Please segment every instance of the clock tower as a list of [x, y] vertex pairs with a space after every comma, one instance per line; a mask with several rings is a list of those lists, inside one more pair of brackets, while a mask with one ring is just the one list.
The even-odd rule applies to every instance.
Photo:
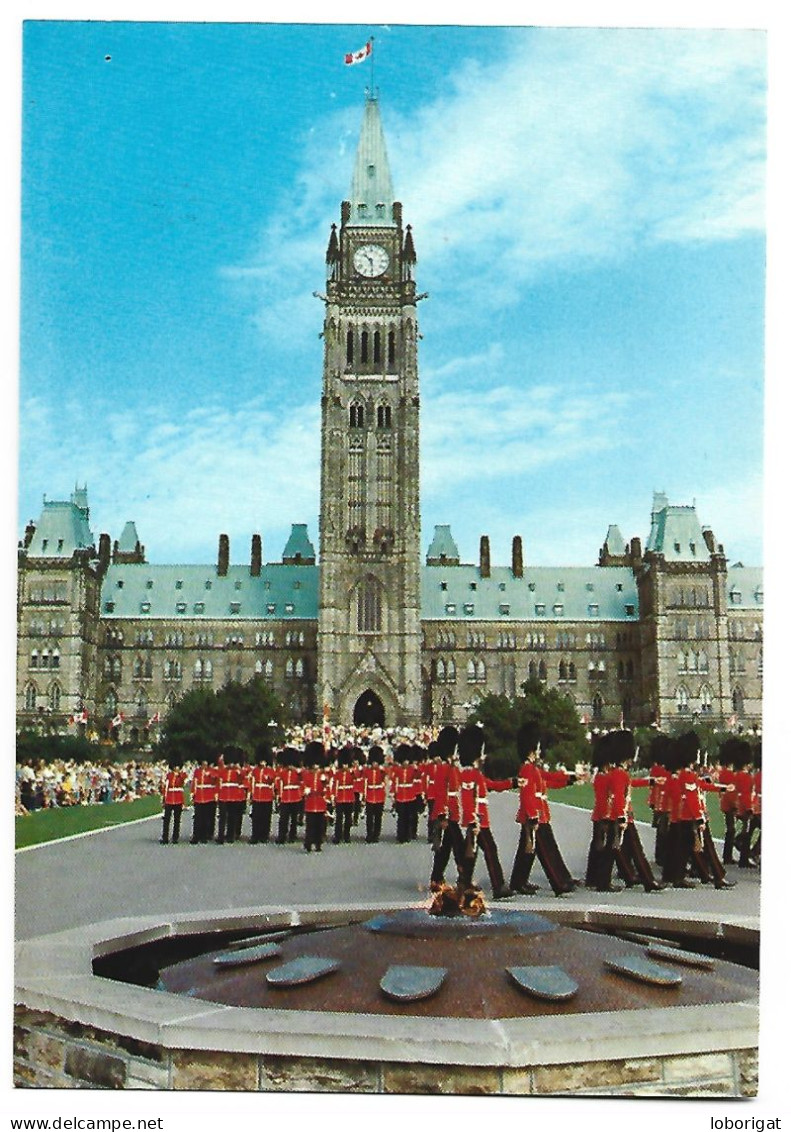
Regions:
[[419, 723], [421, 702], [420, 613], [419, 410], [414, 244], [409, 226], [403, 227], [401, 203], [395, 202], [377, 98], [369, 94], [366, 101], [349, 200], [342, 202], [340, 228], [333, 224], [327, 251], [323, 369], [318, 656], [318, 703], [328, 709], [333, 722], [394, 725]]

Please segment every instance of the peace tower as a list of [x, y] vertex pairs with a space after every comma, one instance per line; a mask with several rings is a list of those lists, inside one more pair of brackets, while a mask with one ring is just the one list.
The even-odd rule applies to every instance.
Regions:
[[340, 228], [333, 224], [327, 250], [321, 440], [320, 555], [318, 642], [318, 697], [333, 719], [354, 719], [358, 722], [418, 723], [421, 715], [420, 608], [419, 408], [415, 271], [416, 259], [410, 226], [402, 227], [402, 206], [394, 197], [378, 101], [369, 94], [366, 103], [349, 198], [341, 204]]

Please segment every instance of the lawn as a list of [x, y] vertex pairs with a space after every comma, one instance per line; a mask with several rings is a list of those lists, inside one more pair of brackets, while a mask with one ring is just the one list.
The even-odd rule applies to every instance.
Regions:
[[[17, 817], [15, 831], [17, 848], [43, 843], [91, 830], [106, 828], [129, 821], [150, 816], [161, 812], [161, 802], [159, 796], [150, 796], [133, 801], [37, 811], [24, 817]], [[550, 792], [550, 801], [565, 803], [591, 812], [593, 801], [593, 792], [590, 783], [583, 783]], [[712, 833], [715, 838], [723, 838], [724, 827], [717, 797], [707, 797], [709, 815]], [[633, 807], [637, 821], [651, 821], [651, 812], [646, 801], [648, 790], [637, 788], [633, 794]]]
[[[590, 783], [582, 783], [557, 790], [551, 790], [549, 794], [550, 804], [554, 801], [564, 803], [590, 811], [593, 805], [593, 790]], [[720, 839], [724, 836], [724, 822], [719, 806], [719, 797], [712, 794], [704, 795], [707, 805], [712, 837]], [[632, 801], [635, 819], [650, 823], [652, 819], [652, 812], [647, 804], [648, 788], [633, 788]]]
[[106, 828], [153, 815], [161, 811], [161, 799], [157, 794], [126, 802], [117, 802], [105, 804], [85, 805], [40, 810], [15, 818], [15, 847], [20, 848], [51, 841], [87, 831]]

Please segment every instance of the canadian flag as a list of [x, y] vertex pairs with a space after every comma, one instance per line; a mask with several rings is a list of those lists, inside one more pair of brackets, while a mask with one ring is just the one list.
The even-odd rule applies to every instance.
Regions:
[[160, 721], [160, 713], [157, 711], [148, 721], [148, 725], [150, 726], [154, 724], [158, 724]]
[[122, 724], [124, 719], [123, 714], [119, 712], [112, 720], [112, 727], [118, 727]]
[[364, 61], [367, 57], [371, 55], [373, 47], [370, 39], [364, 47], [357, 51], [352, 53], [347, 53], [344, 58], [345, 65], [353, 65]]

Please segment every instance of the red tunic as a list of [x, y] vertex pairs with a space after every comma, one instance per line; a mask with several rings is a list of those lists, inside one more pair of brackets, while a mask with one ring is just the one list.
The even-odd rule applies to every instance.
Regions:
[[183, 771], [177, 769], [169, 770], [163, 781], [161, 789], [164, 805], [183, 805], [184, 801], [184, 787], [186, 783], [186, 776]]
[[248, 779], [252, 803], [273, 802], [275, 792], [275, 771], [273, 767], [264, 764], [254, 767]]
[[364, 799], [366, 803], [373, 805], [385, 803], [386, 781], [385, 773], [382, 766], [378, 764], [369, 764], [364, 769]]
[[608, 819], [610, 809], [611, 787], [611, 771], [598, 770], [594, 775], [593, 782], [594, 803], [590, 819], [595, 822]]
[[218, 776], [217, 771], [214, 767], [206, 766], [199, 766], [193, 773], [191, 785], [192, 796], [194, 804], [210, 803], [216, 801], [217, 796]]
[[283, 767], [279, 782], [279, 799], [283, 804], [298, 803], [302, 798], [301, 772], [295, 767]]
[[336, 804], [343, 804], [354, 803], [355, 787], [355, 770], [343, 767], [338, 769], [332, 782], [332, 795], [333, 799]]
[[329, 775], [321, 769], [306, 769], [302, 771], [301, 786], [303, 792], [305, 813], [325, 813], [327, 810], [330, 781]]

